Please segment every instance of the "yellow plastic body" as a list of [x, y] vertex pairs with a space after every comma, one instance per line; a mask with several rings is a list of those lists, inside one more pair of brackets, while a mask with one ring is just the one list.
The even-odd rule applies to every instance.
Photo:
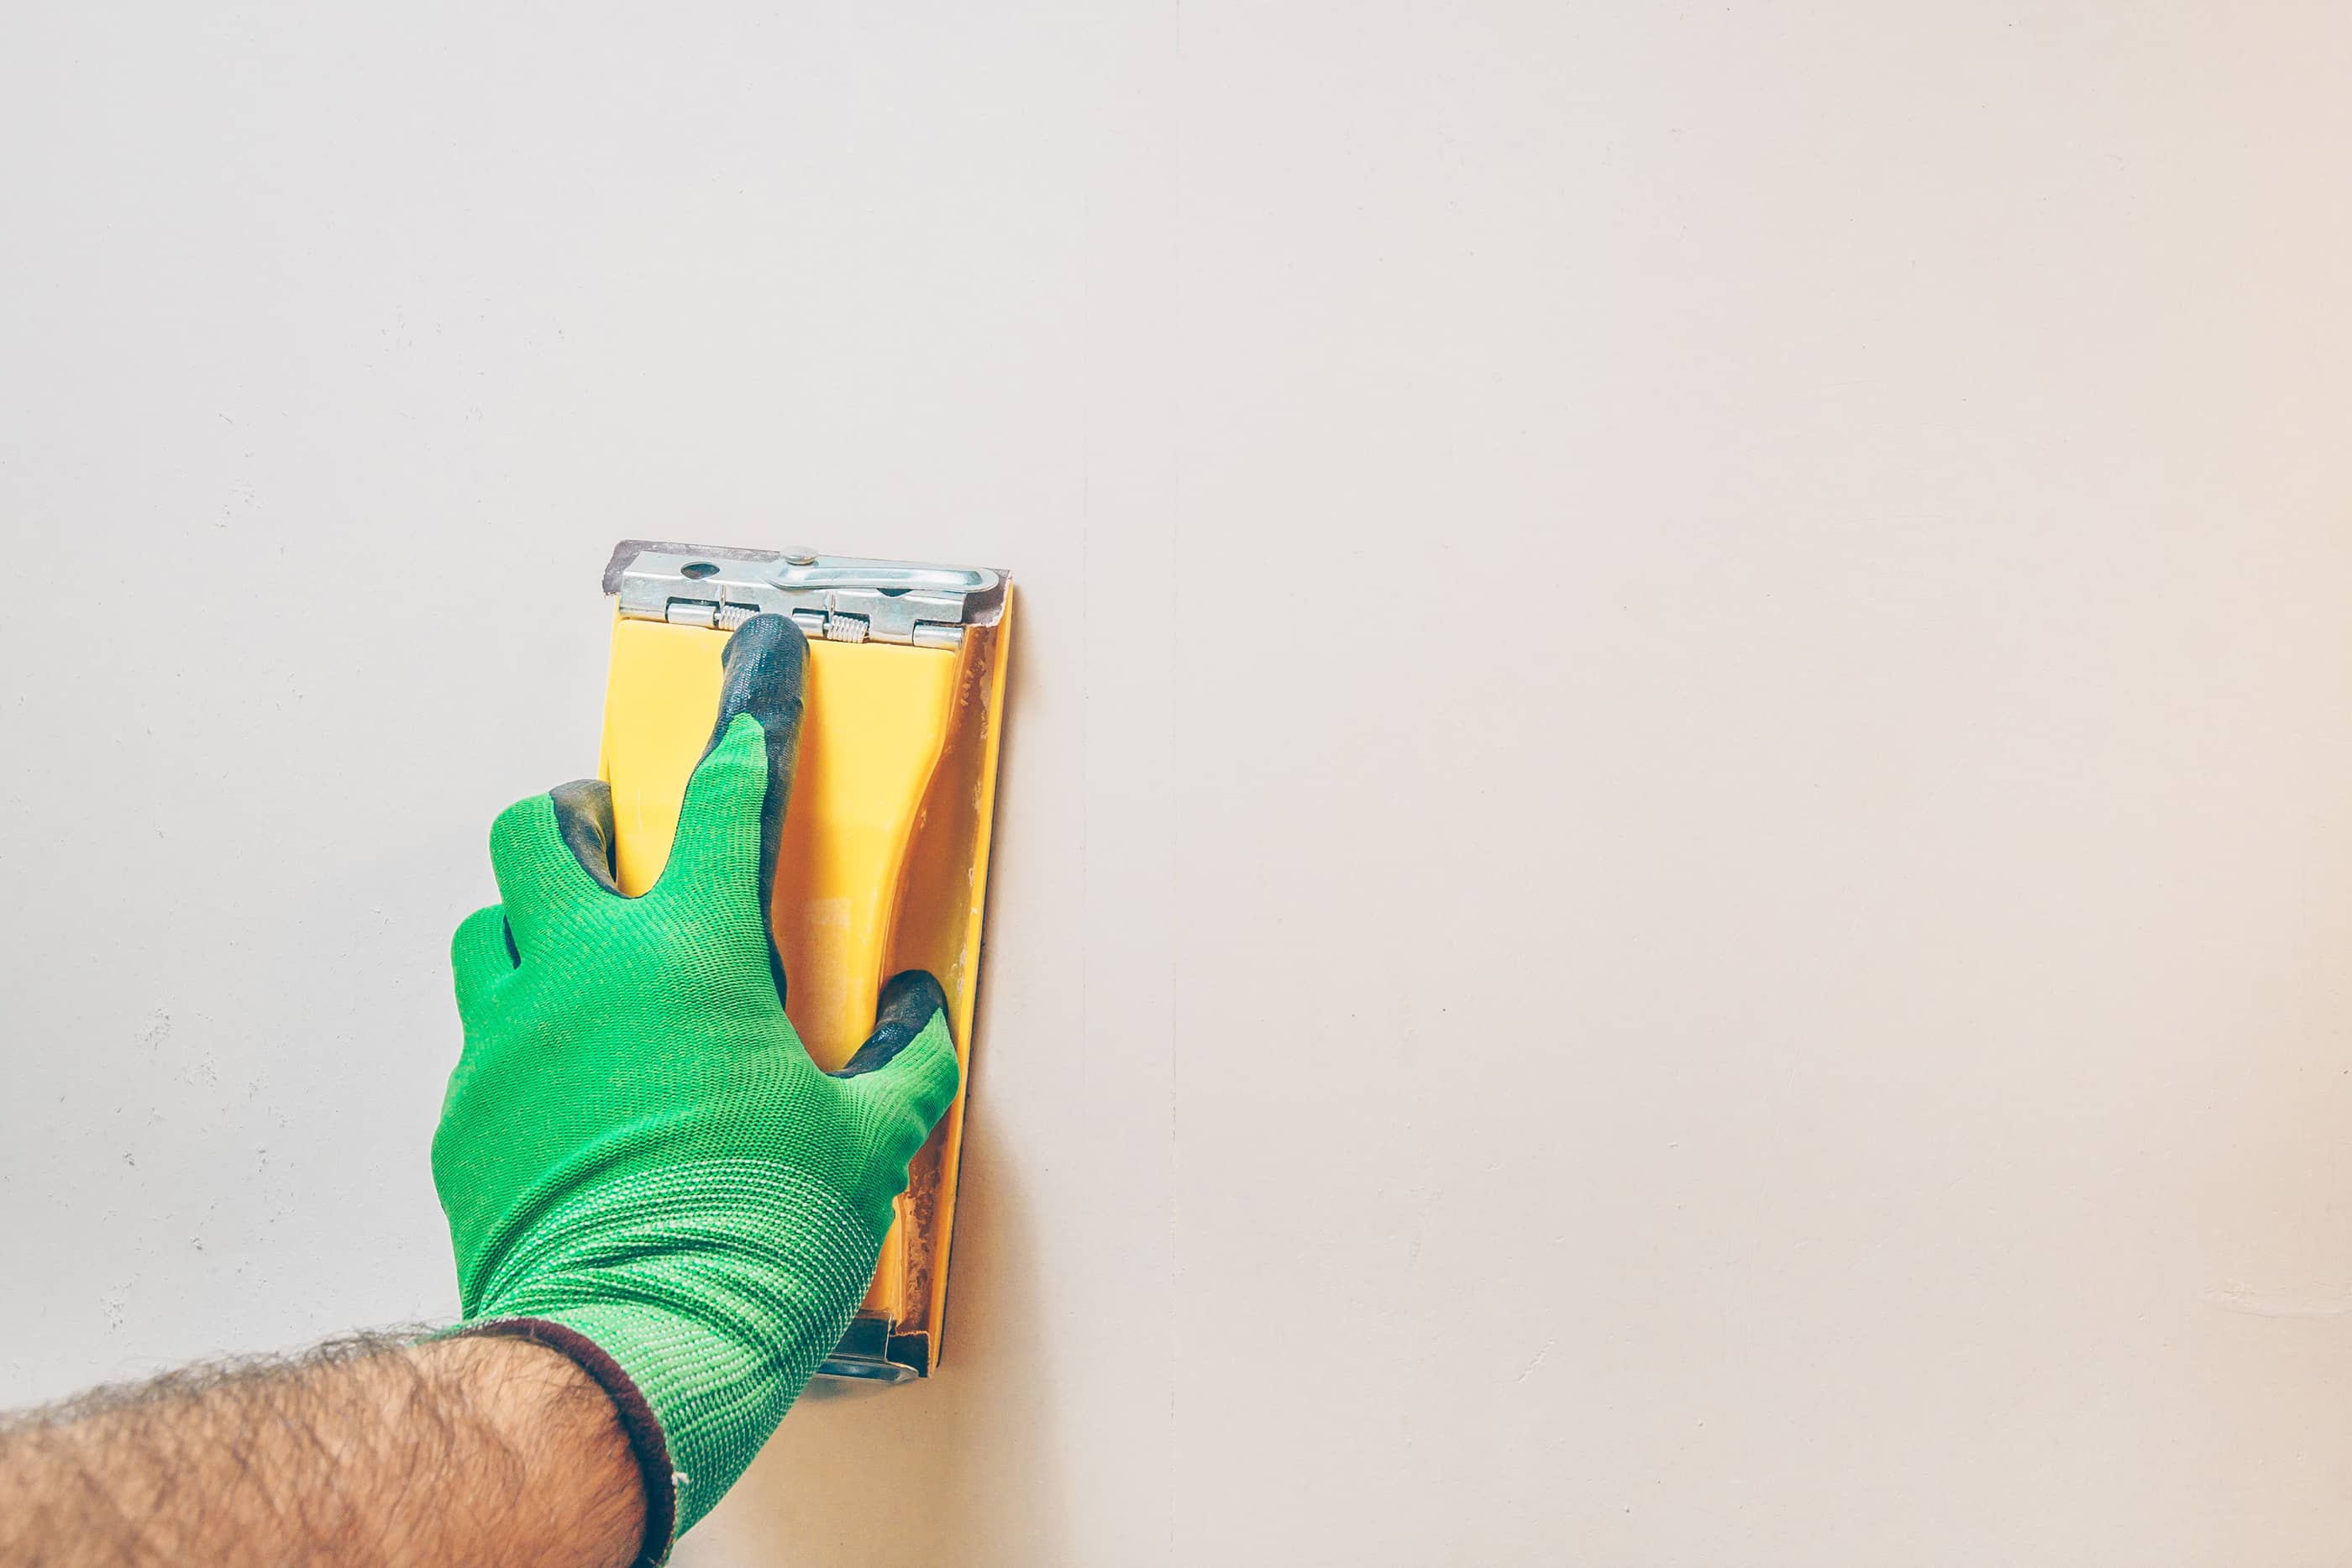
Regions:
[[[879, 985], [904, 967], [928, 968], [941, 981], [968, 1084], [1010, 602], [995, 625], [967, 628], [962, 648], [951, 651], [881, 644], [812, 642], [798, 758], [772, 894], [772, 924], [788, 978], [787, 1011], [814, 1060], [828, 1071], [842, 1065], [871, 1030]], [[617, 882], [632, 896], [653, 885], [667, 860], [688, 779], [709, 738], [721, 684], [722, 632], [614, 616], [600, 772], [613, 789]], [[963, 1106], [962, 1093], [915, 1163], [861, 1315], [887, 1321], [894, 1355], [928, 1370], [939, 1358]]]

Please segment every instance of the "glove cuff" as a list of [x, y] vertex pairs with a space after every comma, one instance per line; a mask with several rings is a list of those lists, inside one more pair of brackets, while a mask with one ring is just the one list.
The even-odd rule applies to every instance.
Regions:
[[769, 1438], [824, 1355], [837, 1344], [873, 1275], [881, 1235], [838, 1196], [836, 1185], [781, 1161], [735, 1156], [637, 1172], [608, 1167], [600, 1182], [542, 1207], [530, 1229], [502, 1250], [487, 1281], [461, 1290], [472, 1325], [528, 1322], [567, 1329], [619, 1369], [666, 1442], [667, 1467], [648, 1471], [648, 1491], [667, 1496], [671, 1532], [681, 1536], [715, 1506]]

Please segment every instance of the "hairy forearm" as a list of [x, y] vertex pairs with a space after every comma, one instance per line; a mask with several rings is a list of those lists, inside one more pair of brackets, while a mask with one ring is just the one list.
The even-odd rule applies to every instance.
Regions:
[[497, 1564], [503, 1568], [621, 1568], [635, 1557], [645, 1528], [640, 1470], [608, 1397], [564, 1355], [517, 1339], [474, 1338], [418, 1344], [385, 1338], [346, 1341], [297, 1359], [192, 1370], [0, 1421], [0, 1563], [56, 1568], [192, 1563], [248, 1568], [268, 1564]]

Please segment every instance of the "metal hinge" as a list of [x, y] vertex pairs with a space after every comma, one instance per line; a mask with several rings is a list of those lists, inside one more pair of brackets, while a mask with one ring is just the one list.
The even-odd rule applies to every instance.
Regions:
[[624, 617], [731, 631], [758, 612], [788, 614], [810, 638], [950, 649], [961, 646], [966, 626], [993, 624], [1002, 612], [1006, 575], [998, 570], [827, 556], [806, 550], [760, 551], [628, 539], [617, 546], [603, 579]]

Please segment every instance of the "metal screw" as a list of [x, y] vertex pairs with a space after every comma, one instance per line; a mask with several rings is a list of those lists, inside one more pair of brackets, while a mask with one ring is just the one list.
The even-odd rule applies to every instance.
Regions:
[[814, 551], [803, 549], [788, 549], [783, 558], [788, 564], [798, 566], [814, 565], [818, 558]]

